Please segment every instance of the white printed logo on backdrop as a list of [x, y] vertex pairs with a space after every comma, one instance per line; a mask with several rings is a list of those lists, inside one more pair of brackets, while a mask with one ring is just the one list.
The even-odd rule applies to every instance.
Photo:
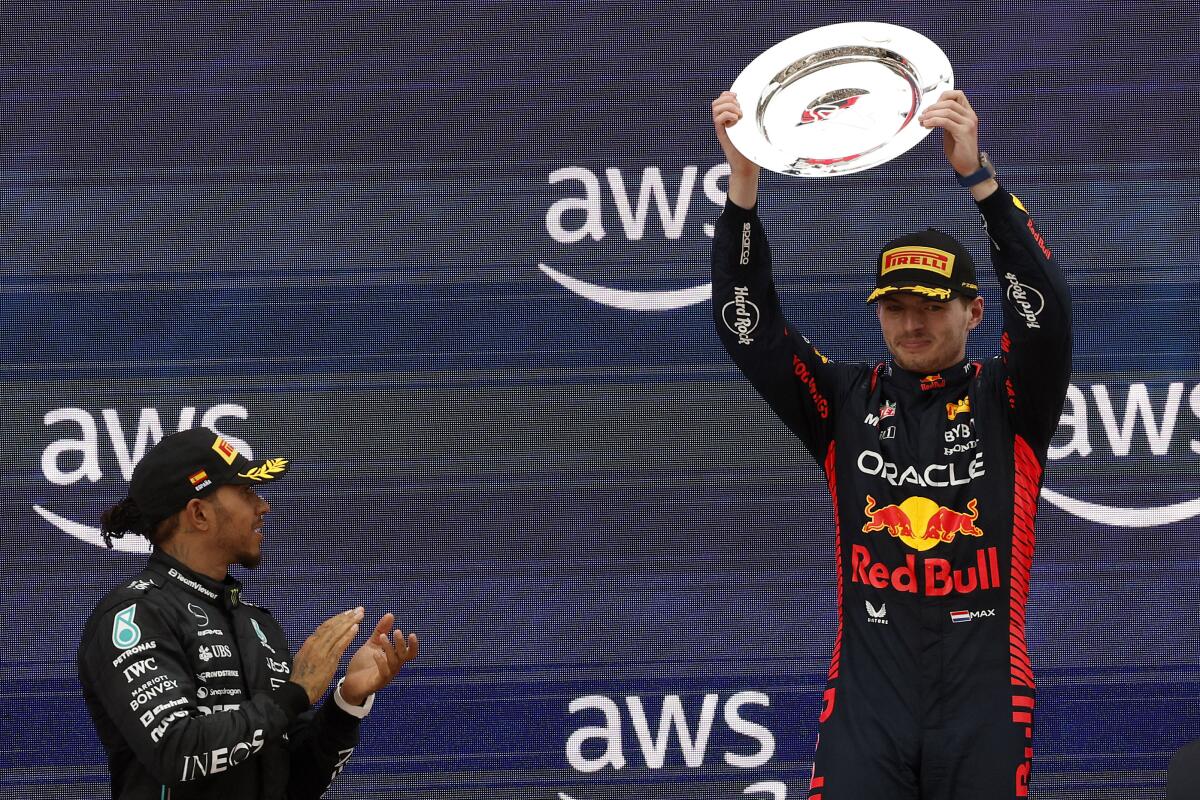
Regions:
[[[148, 450], [164, 437], [164, 416], [155, 406], [137, 409], [137, 420], [131, 424], [122, 420], [122, 413], [116, 408], [106, 408], [95, 412], [76, 407], [62, 407], [47, 412], [42, 421], [54, 438], [41, 453], [41, 473], [48, 482], [57, 486], [78, 486], [84, 488], [105, 478], [102, 463], [115, 456], [120, 477], [128, 484], [135, 466]], [[213, 429], [247, 458], [254, 458], [247, 443], [219, 429], [217, 424], [226, 419], [247, 420], [248, 412], [245, 406], [227, 403], [213, 406], [201, 411], [193, 405], [180, 409], [174, 431], [187, 430], [197, 425]], [[99, 547], [105, 547], [99, 528], [61, 515], [34, 503], [33, 510], [53, 526], [77, 539]], [[113, 539], [113, 548], [125, 552], [149, 553], [150, 543], [140, 536]]]
[[[1182, 459], [1194, 464], [1189, 474], [1199, 475], [1200, 440], [1190, 438], [1179, 425], [1184, 396], [1193, 419], [1200, 420], [1200, 384], [1193, 385], [1189, 393], [1184, 382], [1171, 382], [1164, 398], [1154, 399], [1146, 383], [1131, 383], [1125, 392], [1124, 408], [1120, 411], [1119, 392], [1104, 384], [1070, 385], [1059, 427], [1059, 438], [1066, 437], [1065, 444], [1050, 447], [1047, 460], [1054, 461], [1077, 457], [1084, 460], [1113, 459], [1129, 456], [1136, 449], [1146, 457]], [[1177, 523], [1200, 515], [1200, 497], [1160, 506], [1135, 507], [1080, 500], [1043, 486], [1042, 497], [1067, 513], [1094, 523], [1127, 528], [1149, 527]], [[1152, 480], [1152, 471], [1143, 471], [1141, 480]], [[1053, 482], [1055, 472], [1051, 467], [1047, 482]]]
[[[656, 728], [652, 729], [652, 713], [639, 695], [615, 699], [598, 693], [571, 700], [568, 709], [572, 715], [583, 714], [580, 725], [569, 735], [564, 749], [568, 764], [581, 775], [616, 776], [627, 767], [661, 770], [670, 756], [678, 755], [688, 770], [699, 770], [718, 762], [740, 770], [757, 770], [769, 764], [775, 753], [775, 738], [771, 728], [751, 718], [751, 711], [760, 713], [771, 704], [769, 696], [763, 692], [750, 690], [737, 692], [724, 698], [715, 693], [705, 694], [698, 710], [687, 711], [680, 694], [662, 696]], [[788, 785], [778, 780], [750, 781], [739, 796], [766, 800], [787, 800]], [[714, 728], [722, 725], [739, 738], [734, 746], [719, 753], [710, 750], [709, 741]], [[559, 792], [556, 800], [589, 800], [585, 788]], [[625, 732], [631, 726], [636, 742], [627, 748]]]
[[[549, 207], [545, 219], [546, 232], [558, 243], [571, 245], [586, 240], [598, 241], [611, 234], [622, 235], [630, 242], [659, 238], [675, 241], [684, 235], [694, 196], [699, 188], [707, 199], [719, 207], [725, 204], [725, 192], [719, 188], [718, 181], [729, 174], [729, 164], [723, 163], [707, 169], [698, 187], [699, 167], [690, 164], [683, 169], [677, 184], [665, 178], [659, 166], [648, 166], [643, 169], [636, 189], [627, 182], [626, 173], [613, 166], [603, 170], [604, 186], [599, 175], [586, 167], [568, 166], [551, 172], [547, 179], [551, 186], [562, 184], [575, 189], [576, 193], [558, 199]], [[711, 300], [711, 282], [669, 290], [628, 290], [583, 281], [541, 262], [537, 267], [555, 282], [572, 292], [594, 302], [623, 310], [660, 311], [676, 309]], [[605, 227], [604, 213], [611, 203], [620, 221], [618, 232]], [[703, 223], [704, 235], [713, 236], [713, 224]], [[657, 225], [651, 218], [651, 205], [657, 212]]]

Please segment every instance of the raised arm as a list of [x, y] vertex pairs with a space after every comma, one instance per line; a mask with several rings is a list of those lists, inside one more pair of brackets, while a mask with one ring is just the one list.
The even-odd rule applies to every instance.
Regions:
[[771, 257], [766, 236], [756, 211], [759, 168], [737, 151], [725, 131], [743, 115], [735, 95], [725, 91], [713, 103], [713, 122], [718, 140], [731, 166], [727, 204], [716, 225], [712, 249], [713, 307], [715, 326], [724, 346], [738, 367], [786, 425], [799, 436], [818, 463], [823, 463], [832, 434], [839, 374], [838, 368], [819, 353], [807, 339], [793, 332], [783, 314], [771, 273]]
[[[1025, 436], [1036, 452], [1043, 452], [1055, 432], [1069, 381], [1072, 343], [1071, 302], [1065, 279], [1045, 240], [1021, 201], [1003, 189], [993, 177], [969, 187], [984, 221], [990, 239], [992, 260], [1003, 298], [1004, 326], [1001, 348], [1009, 379], [1009, 401], [1015, 430]], [[946, 93], [921, 116], [922, 125], [943, 128], [945, 156], [958, 174], [965, 177], [981, 169], [978, 141], [978, 117], [961, 90]]]
[[713, 119], [716, 135], [731, 170], [728, 183], [727, 199], [743, 209], [753, 209], [756, 205], [759, 174], [760, 168], [740, 153], [732, 143], [729, 137], [727, 128], [737, 123], [742, 117], [742, 110], [735, 94], [730, 91], [723, 91], [712, 103]]

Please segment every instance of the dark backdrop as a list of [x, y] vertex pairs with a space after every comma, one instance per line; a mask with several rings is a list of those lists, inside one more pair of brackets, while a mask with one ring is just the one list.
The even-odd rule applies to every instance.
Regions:
[[[246, 577], [249, 598], [276, 611], [296, 646], [322, 618], [353, 603], [396, 612], [423, 640], [420, 658], [379, 701], [335, 796], [578, 800], [804, 796], [835, 619], [830, 506], [819, 471], [731, 365], [712, 331], [708, 301], [662, 311], [625, 311], [573, 295], [538, 265], [579, 280], [642, 293], [702, 287], [724, 180], [707, 106], [759, 51], [803, 29], [865, 18], [906, 25], [939, 43], [982, 118], [981, 143], [1032, 212], [1064, 267], [1076, 301], [1075, 372], [1042, 503], [1028, 634], [1040, 683], [1033, 796], [1044, 799], [1161, 797], [1170, 753], [1199, 735], [1200, 640], [1195, 611], [1200, 501], [1196, 103], [1200, 57], [1192, 14], [1183, 4], [953, 3], [445, 3], [424, 5], [340, 2], [327, 4], [4, 4], [1, 273], [4, 566], [0, 790], [7, 798], [107, 797], [105, 762], [80, 700], [73, 655], [83, 619], [99, 594], [139, 568], [140, 554], [106, 552], [85, 541], [101, 510], [124, 495], [130, 466], [164, 430], [209, 423], [259, 456], [291, 456], [295, 474], [272, 490], [264, 566]], [[885, 166], [835, 180], [764, 179], [761, 203], [789, 316], [831, 357], [858, 360], [885, 354], [864, 298], [879, 245], [898, 233], [931, 224], [957, 234], [986, 262], [979, 223], [932, 138]], [[998, 287], [983, 289], [992, 312], [969, 351], [983, 357], [996, 349]], [[620, 734], [620, 758], [583, 736], [607, 719]]]

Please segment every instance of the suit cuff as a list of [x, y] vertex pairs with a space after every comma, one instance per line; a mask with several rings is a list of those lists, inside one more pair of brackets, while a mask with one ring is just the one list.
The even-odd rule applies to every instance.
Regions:
[[341, 691], [341, 686], [345, 679], [344, 677], [339, 680], [334, 693], [334, 701], [339, 708], [349, 714], [359, 719], [365, 718], [371, 710], [375, 698], [374, 694], [369, 695], [363, 705], [357, 706], [351, 704], [343, 698]]
[[727, 197], [723, 210], [735, 217], [742, 218], [757, 217], [757, 202], [751, 208], [745, 208], [739, 205]]
[[305, 688], [291, 681], [287, 681], [273, 691], [271, 696], [274, 701], [285, 713], [289, 725], [301, 714], [311, 708]]

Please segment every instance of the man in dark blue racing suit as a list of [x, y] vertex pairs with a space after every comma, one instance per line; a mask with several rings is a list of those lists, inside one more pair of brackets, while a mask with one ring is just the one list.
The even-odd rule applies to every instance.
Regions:
[[144, 570], [101, 600], [87, 621], [78, 650], [78, 668], [85, 701], [109, 760], [113, 800], [261, 800], [315, 798], [322, 796], [358, 744], [360, 723], [373, 705], [374, 693], [388, 685], [419, 649], [415, 635], [392, 630], [395, 615], [384, 613], [367, 642], [356, 651], [328, 701], [317, 707], [364, 616], [362, 606], [337, 614], [319, 626], [292, 658], [283, 630], [268, 610], [244, 602], [241, 584], [227, 573], [232, 563], [253, 569], [261, 559], [263, 519], [270, 507], [255, 489], [284, 475], [290, 466], [284, 458], [251, 462], [222, 437], [203, 427], [165, 436], [135, 466], [128, 497], [105, 513], [102, 527], [106, 540], [131, 532], [146, 536], [155, 547]]
[[963, 92], [950, 91], [921, 116], [921, 125], [942, 129], [947, 159], [976, 202], [990, 240], [993, 265], [1003, 292], [1004, 331], [996, 358], [967, 361], [964, 343], [984, 313], [969, 253], [952, 238], [931, 229], [893, 240], [881, 252], [873, 301], [892, 360], [875, 364], [832, 363], [784, 319], [772, 278], [770, 253], [756, 210], [758, 168], [732, 146], [725, 129], [742, 118], [736, 96], [726, 91], [712, 103], [715, 129], [731, 168], [727, 203], [712, 242], [714, 319], [724, 346], [752, 384], [824, 469], [835, 509], [838, 627], [820, 720], [809, 800], [998, 800], [1028, 796], [1035, 686], [1024, 635], [1036, 506], [1048, 446], [1059, 419], [1070, 373], [1071, 333], [1069, 292], [1050, 251], [1020, 201], [1001, 187], [978, 149], [977, 118]]

